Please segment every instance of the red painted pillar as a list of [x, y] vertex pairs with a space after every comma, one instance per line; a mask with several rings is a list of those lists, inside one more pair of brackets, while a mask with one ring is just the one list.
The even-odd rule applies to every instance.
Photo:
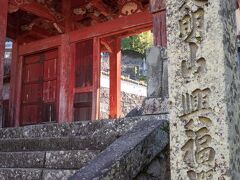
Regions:
[[73, 26], [72, 17], [71, 1], [67, 0], [62, 0], [62, 12], [64, 16], [64, 21], [65, 33], [68, 32], [69, 32], [73, 30]]
[[150, 0], [150, 12], [152, 13], [153, 17], [153, 26], [154, 42], [154, 46], [158, 46], [165, 47], [167, 46], [167, 40], [166, 23], [166, 4], [165, 0]]
[[69, 106], [69, 98], [71, 94], [69, 87], [70, 83], [70, 63], [72, 59], [72, 53], [68, 34], [63, 34], [61, 38], [62, 38], [62, 40], [60, 48], [58, 49], [59, 51], [59, 85], [58, 112], [58, 122], [60, 123], [67, 122], [71, 122], [72, 120], [68, 110]]
[[7, 23], [8, 5], [8, 0], [0, 0], [0, 127], [2, 127], [3, 109], [3, 95], [2, 97], [3, 85], [4, 67], [4, 63], [5, 47], [6, 35]]
[[110, 112], [109, 117], [112, 118], [116, 118], [120, 117], [121, 113], [121, 43], [120, 39], [115, 39], [113, 43], [112, 44], [113, 50], [111, 54], [110, 55], [110, 101], [109, 106]]
[[18, 62], [18, 50], [19, 44], [18, 40], [14, 40], [16, 41], [13, 41], [12, 56], [11, 68], [10, 91], [9, 108], [9, 117], [10, 125], [13, 126], [20, 124], [19, 123], [14, 121], [16, 121], [16, 94], [18, 78], [17, 76], [17, 72], [18, 66], [17, 68]]
[[100, 115], [100, 77], [101, 69], [100, 48], [100, 41], [98, 37], [95, 37], [93, 40], [93, 92], [92, 109], [92, 119], [95, 120], [99, 119]]

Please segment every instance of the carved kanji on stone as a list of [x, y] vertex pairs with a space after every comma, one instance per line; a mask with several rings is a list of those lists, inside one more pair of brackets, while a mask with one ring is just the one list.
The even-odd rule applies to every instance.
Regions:
[[[184, 153], [184, 157], [183, 159], [184, 161], [190, 169], [195, 169], [193, 170], [189, 170], [188, 172], [188, 176], [190, 180], [210, 180], [212, 169], [214, 167], [215, 151], [211, 146], [212, 137], [209, 133], [209, 128], [212, 124], [212, 122], [209, 118], [200, 116], [200, 117], [193, 119], [187, 120], [187, 122], [185, 126], [185, 132], [188, 139], [184, 146], [183, 145], [182, 150]], [[208, 169], [208, 172], [204, 171], [204, 169]]]
[[189, 59], [185, 60], [183, 60], [181, 66], [182, 74], [183, 78], [188, 79], [189, 79], [196, 76], [197, 75], [205, 73], [206, 69], [206, 62], [205, 58], [200, 56], [198, 53], [199, 46], [202, 41], [203, 41], [204, 37], [204, 8], [208, 0], [184, 0], [180, 8], [181, 16], [179, 21], [180, 33], [180, 38], [185, 42], [189, 44], [189, 48], [190, 52]]
[[183, 1], [181, 8], [180, 6], [181, 15], [181, 19], [179, 20], [180, 30], [180, 36], [184, 41], [189, 42], [199, 43], [203, 40], [204, 24], [204, 5], [206, 4], [207, 0], [201, 0], [203, 1], [197, 0], [199, 1], [193, 0], [195, 1], [188, 0], [190, 1]]

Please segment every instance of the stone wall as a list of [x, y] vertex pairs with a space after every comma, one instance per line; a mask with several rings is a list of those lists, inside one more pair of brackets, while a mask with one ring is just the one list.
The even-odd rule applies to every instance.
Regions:
[[169, 180], [171, 179], [170, 170], [170, 160], [169, 147], [167, 147], [153, 159], [151, 163], [144, 168], [137, 176], [134, 180]]
[[[139, 108], [140, 108], [145, 98], [144, 96], [141, 96], [134, 94], [127, 93], [122, 91], [121, 94], [122, 100], [121, 98], [122, 116], [123, 117], [125, 116], [134, 109]], [[107, 88], [101, 87], [100, 94], [100, 119], [104, 119], [109, 117], [109, 89]]]

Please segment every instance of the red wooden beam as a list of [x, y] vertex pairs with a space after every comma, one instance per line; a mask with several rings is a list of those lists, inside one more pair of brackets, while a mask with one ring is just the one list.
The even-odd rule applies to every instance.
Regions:
[[0, 0], [1, 7], [0, 8], [0, 127], [2, 127], [3, 113], [3, 106], [2, 102], [3, 98], [2, 96], [3, 86], [4, 66], [4, 61], [5, 49], [6, 33], [7, 27], [7, 23], [8, 5], [8, 0]]
[[10, 5], [15, 6], [20, 9], [24, 11], [28, 12], [35, 15], [39, 17], [41, 17], [50, 21], [55, 21], [56, 19], [54, 14], [50, 9], [45, 6], [42, 5], [38, 3], [33, 1], [34, 2], [27, 2], [19, 3], [15, 0], [9, 0]]
[[120, 39], [114, 39], [116, 40], [112, 43], [113, 49], [113, 53], [110, 54], [110, 92], [109, 107], [110, 111], [109, 114], [109, 118], [119, 118], [121, 114], [121, 43]]
[[42, 51], [47, 49], [52, 48], [59, 46], [60, 46], [61, 42], [61, 35], [57, 36], [51, 37], [41, 40], [40, 40], [33, 42], [21, 45], [19, 48], [19, 55], [23, 55], [30, 54], [35, 52]]
[[[71, 43], [96, 37], [106, 37], [110, 35], [118, 34], [119, 35], [124, 32], [141, 29], [151, 29], [152, 25], [152, 15], [148, 12], [141, 12], [143, 13], [139, 13], [132, 15], [113, 20], [103, 23], [101, 23], [91, 27], [82, 28], [81, 30], [74, 31], [69, 33]], [[60, 35], [52, 37], [25, 44], [20, 46], [19, 50], [19, 54], [22, 55], [44, 50], [49, 49], [49, 48], [59, 46], [61, 43], [61, 35]], [[124, 35], [127, 36], [127, 34]]]
[[26, 38], [24, 37], [30, 36], [35, 37], [40, 39], [47, 38], [52, 35], [52, 34], [48, 32], [48, 31], [44, 29], [39, 27], [33, 26], [31, 30], [27, 31], [20, 35], [21, 38]]
[[91, 4], [101, 12], [99, 13], [101, 13], [105, 16], [109, 16], [111, 13], [112, 15], [112, 13], [109, 7], [106, 7], [101, 0], [91, 0]]
[[103, 49], [107, 52], [112, 53], [112, 49], [111, 46], [110, 46], [108, 41], [104, 39], [101, 39], [100, 44], [104, 46], [105, 49]]
[[144, 28], [148, 27], [152, 27], [152, 16], [153, 15], [148, 12], [143, 12], [139, 13], [123, 17], [113, 20], [98, 24], [94, 26], [83, 28], [79, 30], [74, 31], [70, 33], [70, 42], [74, 42], [78, 41], [95, 37], [104, 37], [112, 35], [119, 34], [123, 32], [131, 30]]

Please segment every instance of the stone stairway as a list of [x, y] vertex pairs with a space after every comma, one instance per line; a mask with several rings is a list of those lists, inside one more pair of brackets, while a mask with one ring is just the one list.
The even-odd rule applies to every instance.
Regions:
[[64, 180], [69, 178], [85, 165], [88, 162], [96, 157], [111, 144], [117, 139], [135, 127], [140, 122], [146, 118], [142, 117], [135, 117], [133, 118], [127, 118], [116, 121], [110, 120], [93, 121], [79, 122], [67, 124], [50, 124], [30, 126], [16, 128], [0, 129], [0, 180]]

